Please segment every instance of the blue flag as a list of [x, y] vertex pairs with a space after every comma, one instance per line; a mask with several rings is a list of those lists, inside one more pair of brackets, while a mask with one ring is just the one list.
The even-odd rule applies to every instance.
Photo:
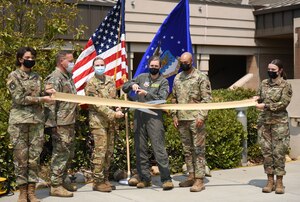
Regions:
[[178, 57], [180, 57], [182, 53], [187, 52], [192, 53], [192, 46], [189, 27], [190, 26], [189, 17], [190, 19], [189, 10], [189, 0], [181, 0], [179, 3], [168, 16], [163, 23], [149, 46], [146, 51], [135, 73], [134, 78], [140, 74], [143, 73], [149, 72], [148, 63], [149, 58], [154, 55], [160, 55], [162, 66], [160, 72], [164, 77], [168, 79], [170, 88], [172, 88], [175, 75], [178, 73], [180, 65], [179, 62]]

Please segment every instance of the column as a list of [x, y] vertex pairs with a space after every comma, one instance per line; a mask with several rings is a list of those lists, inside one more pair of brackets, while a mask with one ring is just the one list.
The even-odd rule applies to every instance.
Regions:
[[210, 55], [208, 54], [198, 54], [197, 57], [197, 68], [202, 72], [206, 74], [208, 74], [209, 67], [209, 63]]

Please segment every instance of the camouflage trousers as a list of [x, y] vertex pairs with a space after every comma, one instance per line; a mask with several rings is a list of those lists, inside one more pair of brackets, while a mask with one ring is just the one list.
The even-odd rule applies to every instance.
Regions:
[[111, 124], [109, 124], [108, 127], [96, 128], [91, 129], [91, 132], [93, 136], [94, 140], [93, 162], [93, 168], [94, 182], [97, 183], [102, 182], [108, 179], [109, 173], [109, 169], [111, 161], [113, 157], [114, 147], [114, 126]]
[[38, 182], [38, 175], [40, 159], [40, 154], [41, 154], [44, 142], [44, 125], [39, 123], [23, 123], [17, 124], [9, 125], [8, 130], [13, 148], [14, 161], [16, 178], [16, 182], [18, 186], [29, 183], [34, 183]]
[[195, 121], [179, 121], [178, 129], [181, 135], [181, 140], [183, 145], [183, 149], [185, 158], [185, 162], [187, 167], [187, 171], [190, 172], [194, 172], [195, 174], [195, 178], [204, 178], [205, 176], [205, 138], [206, 134], [205, 127], [197, 128], [195, 124]]
[[286, 174], [285, 167], [285, 156], [288, 152], [289, 144], [290, 140], [289, 127], [288, 123], [281, 123], [277, 124], [264, 124], [258, 128], [258, 135], [259, 141], [264, 159], [264, 169], [266, 174], [272, 174], [281, 176]]
[[75, 145], [74, 144], [75, 138], [74, 129], [74, 124], [59, 126], [58, 126], [52, 129], [52, 145], [53, 147], [51, 163], [51, 185], [53, 186], [57, 186], [62, 184], [64, 179], [67, 177], [68, 173], [68, 167], [69, 167], [74, 156]]

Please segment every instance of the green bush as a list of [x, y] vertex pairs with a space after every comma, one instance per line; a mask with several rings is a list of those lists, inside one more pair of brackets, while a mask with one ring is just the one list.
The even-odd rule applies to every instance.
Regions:
[[[247, 138], [248, 154], [248, 158], [249, 160], [262, 158], [262, 155], [260, 151], [259, 147], [257, 143], [257, 122], [258, 112], [255, 107], [248, 107], [247, 112]], [[238, 88], [233, 90], [223, 89], [217, 90], [213, 90], [213, 96], [214, 102], [221, 102], [228, 101], [241, 100], [248, 99], [254, 96], [257, 93], [253, 90], [241, 88]]]
[[[126, 130], [126, 124], [124, 120], [125, 119], [121, 120], [117, 120], [117, 128], [115, 138], [115, 143], [113, 161], [111, 162], [111, 166], [110, 170], [111, 174], [118, 170], [127, 170], [127, 150], [126, 137], [126, 133], [125, 128]], [[136, 168], [135, 164], [136, 160], [135, 153], [134, 144], [133, 123], [133, 113], [129, 111], [128, 116], [128, 128], [129, 134], [128, 132], [129, 144], [129, 148], [130, 168], [131, 170]]]
[[169, 158], [170, 169], [171, 173], [175, 173], [182, 172], [182, 166], [184, 163], [184, 157], [182, 145], [180, 135], [178, 131], [174, 126], [173, 124], [173, 120], [171, 116], [167, 114], [164, 114], [164, 118], [165, 136], [165, 140], [166, 148]]
[[79, 111], [79, 115], [77, 118], [75, 128], [76, 133], [75, 136], [75, 152], [74, 157], [72, 161], [71, 168], [71, 174], [73, 171], [73, 173], [78, 171], [82, 168], [90, 168], [91, 166], [91, 159], [93, 148], [93, 139], [89, 129], [88, 111], [87, 109], [83, 109]]
[[206, 124], [207, 135], [206, 140], [206, 155], [207, 163], [210, 168], [232, 168], [238, 166], [240, 162], [242, 149], [241, 143], [242, 139], [245, 135], [242, 124], [236, 120], [236, 111], [231, 109], [228, 110], [214, 110], [210, 111]]

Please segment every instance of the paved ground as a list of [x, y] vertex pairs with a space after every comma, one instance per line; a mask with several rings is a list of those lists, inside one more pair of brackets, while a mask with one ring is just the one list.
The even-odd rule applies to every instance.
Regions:
[[[76, 195], [72, 198], [65, 198], [49, 197], [48, 193], [50, 189], [44, 189], [38, 190], [37, 195], [44, 202], [65, 202], [69, 201], [76, 202], [94, 202], [98, 201], [109, 202], [164, 202], [195, 202], [193, 201], [233, 202], [300, 202], [300, 161], [294, 161], [286, 164], [287, 175], [284, 178], [284, 184], [286, 187], [286, 193], [282, 195], [275, 194], [274, 192], [266, 194], [261, 192], [262, 187], [266, 184], [266, 177], [261, 166], [247, 167], [225, 170], [212, 171], [212, 177], [205, 178], [206, 190], [198, 193], [193, 193], [189, 192], [189, 188], [179, 188], [178, 183], [186, 177], [178, 174], [172, 177], [175, 185], [174, 189], [170, 191], [163, 191], [160, 187], [159, 177], [153, 177], [153, 185], [151, 188], [139, 189], [115, 183], [118, 189], [110, 193], [103, 193], [92, 191], [92, 184], [81, 184], [78, 191], [73, 194]], [[0, 202], [9, 201], [17, 201], [18, 193], [17, 191], [14, 196], [0, 198]]]

